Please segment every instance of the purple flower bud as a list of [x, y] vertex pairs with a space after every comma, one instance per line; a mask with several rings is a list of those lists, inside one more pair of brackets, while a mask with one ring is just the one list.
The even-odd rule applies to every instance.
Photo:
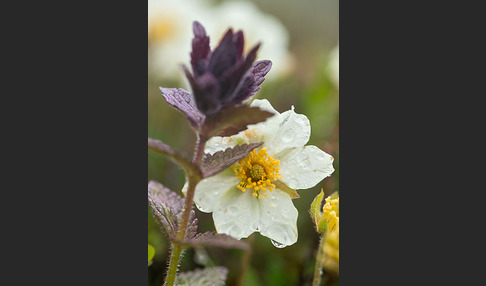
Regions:
[[264, 77], [271, 68], [271, 62], [267, 60], [255, 62], [257, 52], [260, 45], [256, 45], [246, 56], [243, 56], [244, 42], [244, 36], [241, 30], [234, 33], [230, 28], [225, 34], [217, 47], [212, 52], [209, 45], [209, 39], [203, 26], [196, 21], [193, 24], [194, 37], [192, 41], [192, 50], [190, 54], [192, 73], [184, 66], [184, 72], [191, 86], [193, 92], [197, 107], [203, 114], [210, 115], [214, 114], [227, 107], [240, 104], [260, 89], [260, 84], [264, 81]]

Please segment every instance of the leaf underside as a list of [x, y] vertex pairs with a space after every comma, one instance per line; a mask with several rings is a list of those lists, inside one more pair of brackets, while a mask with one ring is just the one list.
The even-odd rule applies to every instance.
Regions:
[[[148, 185], [148, 197], [149, 203], [152, 209], [153, 213], [165, 234], [168, 236], [171, 241], [176, 241], [177, 234], [179, 230], [179, 226], [181, 221], [184, 208], [185, 199], [170, 190], [159, 183], [151, 180]], [[186, 232], [186, 238], [192, 238], [196, 235], [197, 227], [197, 221], [194, 210], [191, 210], [188, 226]]]
[[187, 244], [193, 246], [202, 246], [200, 247], [208, 246], [212, 246], [224, 248], [231, 248], [248, 249], [248, 244], [245, 242], [234, 238], [225, 234], [221, 234], [214, 232], [207, 232], [203, 233], [198, 233], [195, 237], [181, 241], [182, 244]]
[[201, 125], [204, 121], [205, 116], [198, 109], [194, 98], [192, 94], [185, 90], [181, 88], [164, 88], [160, 87], [163, 96], [169, 105], [170, 105], [183, 113], [189, 121], [194, 130], [198, 130]]
[[156, 181], [150, 181], [148, 185], [148, 199], [154, 215], [157, 221], [164, 232], [172, 242], [181, 244], [187, 247], [204, 246], [213, 246], [227, 248], [231, 248], [248, 249], [247, 243], [236, 239], [225, 234], [219, 234], [215, 232], [197, 233], [197, 218], [195, 218], [195, 211], [191, 209], [189, 220], [184, 239], [180, 240], [177, 236], [182, 219], [182, 215], [184, 210], [185, 201], [186, 200]]
[[209, 268], [199, 269], [192, 271], [178, 274], [176, 280], [175, 284], [178, 286], [220, 286], [224, 285], [227, 278], [228, 270], [227, 268], [220, 266]]
[[263, 110], [258, 107], [253, 107], [246, 105], [235, 106], [229, 107], [214, 115], [206, 118], [205, 122], [202, 127], [201, 133], [207, 138], [211, 138], [213, 136], [232, 136], [246, 129], [248, 125], [260, 123], [273, 116], [274, 114], [268, 111]]
[[174, 161], [180, 165], [186, 172], [188, 176], [194, 175], [200, 177], [201, 175], [198, 167], [195, 165], [188, 159], [184, 156], [172, 150], [169, 146], [165, 144], [161, 141], [156, 139], [148, 138], [148, 148], [154, 152], [168, 156]]
[[263, 141], [259, 143], [255, 143], [238, 145], [232, 148], [230, 147], [224, 150], [216, 152], [213, 154], [205, 154], [201, 164], [201, 168], [202, 174], [204, 178], [212, 176], [224, 170], [246, 156], [254, 149], [262, 145]]

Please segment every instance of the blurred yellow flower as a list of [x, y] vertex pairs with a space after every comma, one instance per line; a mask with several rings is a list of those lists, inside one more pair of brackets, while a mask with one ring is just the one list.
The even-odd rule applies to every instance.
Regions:
[[323, 217], [327, 222], [328, 228], [328, 232], [331, 231], [335, 230], [339, 225], [339, 197], [336, 199], [331, 199], [331, 197], [327, 197], [325, 200], [326, 202], [323, 207]]
[[334, 231], [329, 231], [325, 239], [324, 247], [319, 250], [324, 252], [322, 264], [327, 270], [335, 273], [339, 275], [339, 224]]

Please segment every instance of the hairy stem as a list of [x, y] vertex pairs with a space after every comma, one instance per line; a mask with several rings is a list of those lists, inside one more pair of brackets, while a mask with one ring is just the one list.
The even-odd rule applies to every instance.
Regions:
[[172, 245], [168, 271], [165, 281], [164, 286], [170, 286], [174, 285], [178, 267], [181, 254], [182, 250], [182, 248], [180, 245], [173, 243], [170, 244]]
[[[176, 238], [182, 241], [185, 237], [193, 202], [196, 185], [197, 185], [202, 178], [188, 174], [188, 186], [185, 197], [185, 204], [184, 209], [179, 227], [179, 231]], [[183, 246], [176, 243], [172, 242], [171, 256], [170, 257], [168, 273], [164, 286], [173, 286], [174, 284], [178, 266]], [[204, 149], [207, 139], [202, 137], [198, 136], [193, 162], [195, 164], [199, 167], [201, 163], [202, 158], [204, 154]]]
[[[196, 185], [197, 185], [202, 178], [196, 178], [189, 175], [188, 181], [188, 186], [185, 197], [185, 205], [180, 226], [177, 238], [182, 240], [185, 236], [186, 229], [187, 227], [190, 214], [192, 207]], [[201, 163], [202, 158], [204, 154], [204, 148], [207, 140], [202, 137], [198, 136], [197, 141], [193, 162], [193, 163], [199, 167]]]
[[312, 286], [319, 286], [321, 282], [321, 278], [323, 265], [324, 255], [324, 249], [325, 235], [322, 235], [320, 239], [319, 246], [317, 252], [316, 262]]
[[198, 166], [200, 166], [202, 158], [204, 154], [204, 150], [207, 140], [205, 137], [198, 135], [197, 138], [196, 148], [195, 150], [193, 162], [195, 164]]

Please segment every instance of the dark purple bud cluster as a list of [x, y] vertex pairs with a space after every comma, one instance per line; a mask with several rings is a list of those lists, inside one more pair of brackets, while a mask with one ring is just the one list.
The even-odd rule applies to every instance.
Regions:
[[230, 28], [225, 34], [217, 47], [212, 51], [209, 45], [210, 40], [203, 26], [197, 22], [193, 22], [193, 31], [195, 36], [192, 41], [191, 63], [192, 73], [184, 65], [184, 72], [191, 86], [197, 107], [201, 113], [210, 116], [225, 108], [240, 104], [260, 89], [260, 84], [264, 81], [264, 77], [271, 68], [271, 62], [267, 60], [255, 62], [257, 52], [259, 48], [259, 44], [252, 48], [245, 57], [243, 56], [244, 44], [244, 36], [241, 30], [234, 33]]

